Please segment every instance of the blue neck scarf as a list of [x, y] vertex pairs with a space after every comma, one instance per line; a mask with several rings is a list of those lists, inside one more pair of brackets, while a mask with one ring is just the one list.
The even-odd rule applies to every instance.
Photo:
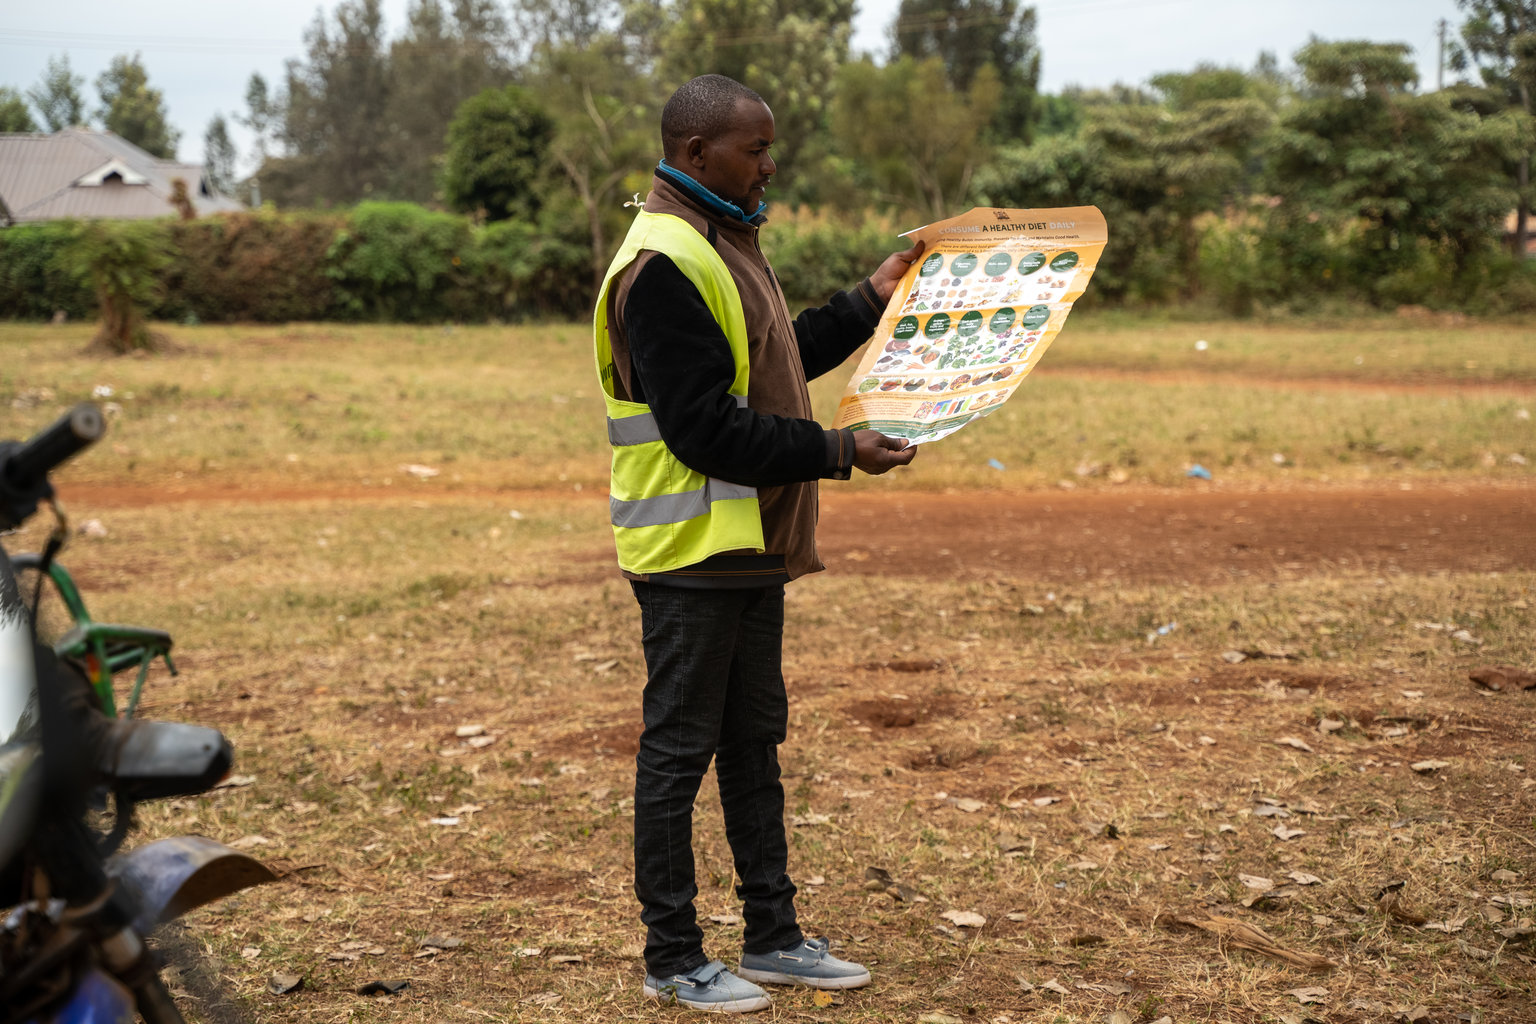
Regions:
[[659, 162], [656, 173], [665, 180], [682, 189], [709, 211], [725, 217], [756, 226], [764, 223], [767, 203], [760, 201], [756, 210], [750, 216], [738, 205], [718, 195], [688, 175], [672, 166], [664, 159]]

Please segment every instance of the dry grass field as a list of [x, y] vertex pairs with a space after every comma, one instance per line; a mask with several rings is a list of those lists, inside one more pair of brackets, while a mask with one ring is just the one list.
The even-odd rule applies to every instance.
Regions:
[[[1483, 665], [1536, 669], [1535, 326], [1381, 320], [1339, 325], [1145, 324], [1109, 317], [1074, 321], [1004, 411], [924, 451], [909, 472], [823, 487], [822, 573], [790, 586], [785, 664], [793, 717], [783, 760], [803, 923], [873, 969], [874, 985], [827, 1000], [785, 990], [759, 1019], [927, 1022], [1528, 1022], [1536, 1020], [1536, 689], [1479, 687], [1468, 676]], [[171, 328], [178, 352], [109, 362], [81, 356], [89, 328], [0, 326], [0, 436], [24, 436], [94, 391], [113, 406], [110, 436], [55, 477], [77, 532], [64, 556], [98, 618], [170, 628], [180, 676], [152, 675], [142, 714], [219, 725], [237, 745], [236, 775], [212, 795], [140, 808], [142, 838], [195, 831], [249, 849], [283, 877], [190, 917], [190, 933], [247, 1018], [275, 1022], [637, 1021], [676, 1017], [640, 998], [642, 934], [630, 886], [629, 819], [642, 673], [635, 602], [610, 562], [601, 413], [583, 328]], [[718, 806], [706, 780], [695, 842], [710, 954], [734, 963], [741, 934]], [[357, 995], [370, 980], [409, 980], [399, 996]], [[814, 393], [828, 412], [846, 375], [833, 373]], [[297, 992], [267, 994], [273, 974], [301, 975]], [[41, 523], [6, 545], [36, 547]], [[219, 1018], [189, 992], [190, 1017]]]

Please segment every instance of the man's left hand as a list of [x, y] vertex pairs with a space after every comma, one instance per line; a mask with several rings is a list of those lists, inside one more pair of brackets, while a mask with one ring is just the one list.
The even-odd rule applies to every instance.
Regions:
[[920, 257], [924, 249], [924, 242], [918, 241], [914, 246], [904, 251], [890, 255], [870, 277], [871, 284], [882, 302], [888, 302], [896, 286], [909, 269]]

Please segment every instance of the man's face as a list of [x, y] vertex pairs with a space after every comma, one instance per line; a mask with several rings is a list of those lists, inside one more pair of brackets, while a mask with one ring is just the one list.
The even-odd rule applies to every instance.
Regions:
[[688, 152], [689, 169], [695, 179], [718, 195], [735, 203], [749, 214], [754, 213], [777, 166], [768, 151], [775, 138], [773, 115], [764, 103], [743, 98], [738, 102], [733, 120], [727, 130], [711, 139], [697, 137], [689, 141]]

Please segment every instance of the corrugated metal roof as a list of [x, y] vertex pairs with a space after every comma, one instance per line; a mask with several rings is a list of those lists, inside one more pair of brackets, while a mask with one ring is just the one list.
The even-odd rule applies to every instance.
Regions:
[[[222, 196], [202, 194], [202, 167], [158, 159], [112, 133], [72, 127], [55, 134], [0, 134], [0, 201], [10, 222], [18, 223], [62, 219], [141, 219], [175, 215], [171, 199], [175, 178], [185, 181], [195, 210], [200, 214], [243, 209], [240, 203]], [[146, 179], [146, 184], [129, 185], [112, 176], [101, 186], [77, 186], [76, 181], [116, 159]]]

